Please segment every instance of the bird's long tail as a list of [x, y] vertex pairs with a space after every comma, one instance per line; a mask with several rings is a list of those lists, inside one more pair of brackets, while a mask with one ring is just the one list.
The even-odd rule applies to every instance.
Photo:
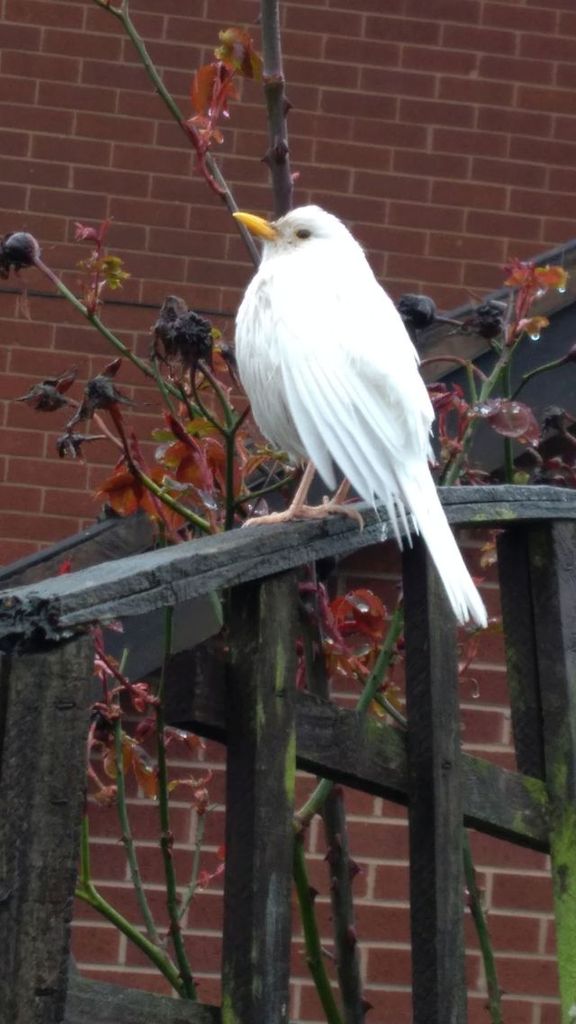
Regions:
[[408, 468], [401, 474], [397, 474], [397, 481], [406, 504], [412, 513], [416, 525], [425, 542], [442, 581], [451, 605], [459, 622], [464, 623], [471, 619], [480, 627], [487, 626], [487, 613], [483, 602], [465, 564], [439, 499], [435, 484], [426, 466], [416, 466], [411, 473]]

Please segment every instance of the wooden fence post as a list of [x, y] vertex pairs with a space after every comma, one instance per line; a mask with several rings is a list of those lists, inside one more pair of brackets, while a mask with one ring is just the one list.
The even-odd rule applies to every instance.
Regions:
[[563, 1024], [571, 1024], [576, 1017], [576, 528], [572, 522], [556, 522], [535, 527], [530, 535], [530, 564], [534, 613], [533, 623], [539, 675], [544, 741], [545, 780], [550, 802], [550, 845], [554, 898], [558, 965]]
[[295, 756], [294, 696], [295, 692], [297, 583], [293, 572], [236, 588], [231, 595], [231, 668], [227, 688], [227, 778], [225, 906], [224, 919], [222, 1024], [284, 1024], [288, 1019], [289, 972], [291, 927], [290, 902], [292, 868]]
[[404, 553], [405, 619], [406, 623], [406, 694], [408, 718], [408, 781], [410, 837], [410, 883], [412, 942], [413, 1024], [464, 1024], [466, 1017], [463, 920], [464, 898], [462, 824], [463, 820], [460, 763], [460, 733], [457, 655], [454, 619], [441, 583], [421, 540], [414, 538], [413, 547]]
[[70, 928], [76, 873], [79, 835], [86, 776], [85, 750], [92, 669], [92, 644], [87, 637], [28, 654], [3, 658], [0, 688], [0, 1001], [4, 1020], [13, 1024], [56, 1024], [64, 1018]]
[[498, 539], [498, 560], [501, 602], [507, 665], [507, 681], [510, 697], [512, 722], [517, 763], [519, 771], [543, 780], [545, 772], [538, 667], [533, 621], [533, 598], [530, 578], [529, 549], [530, 527], [516, 523], [514, 528], [503, 532]]

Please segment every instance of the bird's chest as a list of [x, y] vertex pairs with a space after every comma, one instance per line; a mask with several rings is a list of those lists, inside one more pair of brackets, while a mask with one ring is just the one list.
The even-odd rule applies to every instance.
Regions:
[[277, 446], [298, 458], [302, 457], [305, 453], [287, 404], [286, 391], [282, 373], [282, 354], [267, 289], [264, 282], [248, 289], [238, 314], [236, 337], [236, 356], [241, 380], [251, 404], [253, 416], [262, 433]]

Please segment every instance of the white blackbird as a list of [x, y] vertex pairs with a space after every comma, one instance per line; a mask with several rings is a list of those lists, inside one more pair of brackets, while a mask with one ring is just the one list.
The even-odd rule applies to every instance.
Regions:
[[341, 505], [344, 488], [318, 508], [304, 504], [315, 467], [327, 485], [336, 488], [335, 463], [359, 495], [369, 503], [383, 502], [399, 543], [402, 531], [408, 535], [407, 511], [427, 544], [458, 620], [487, 625], [486, 610], [465, 565], [443, 511], [428, 465], [433, 408], [418, 369], [418, 356], [395, 305], [377, 281], [358, 243], [339, 219], [314, 205], [293, 210], [273, 223], [242, 211], [234, 216], [263, 241], [262, 263], [247, 289], [237, 316], [236, 351], [240, 376], [252, 406], [253, 416], [265, 436], [297, 460], [311, 460], [290, 509], [252, 522], [282, 522], [296, 517], [325, 515], [336, 510], [350, 513], [350, 505]]

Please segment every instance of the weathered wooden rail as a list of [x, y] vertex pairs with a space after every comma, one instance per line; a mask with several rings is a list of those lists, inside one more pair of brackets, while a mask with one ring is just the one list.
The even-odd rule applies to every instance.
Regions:
[[[9, 1024], [129, 1024], [152, 1019], [172, 1024], [283, 1024], [287, 1020], [290, 929], [289, 899], [293, 832], [293, 777], [297, 767], [409, 806], [414, 1024], [464, 1024], [466, 1017], [462, 907], [462, 822], [502, 839], [551, 852], [563, 1021], [568, 1024], [576, 993], [576, 492], [549, 488], [446, 488], [442, 496], [449, 519], [457, 526], [500, 526], [501, 587], [515, 743], [520, 771], [511, 772], [460, 752], [457, 661], [453, 621], [436, 574], [419, 542], [404, 552], [408, 733], [294, 690], [297, 569], [315, 559], [345, 554], [387, 536], [385, 520], [367, 508], [364, 532], [344, 518], [237, 532], [91, 567], [73, 574], [5, 591], [0, 597], [0, 646], [4, 650], [0, 696], [0, 1005]], [[228, 773], [222, 1010], [167, 1000], [67, 977], [70, 918], [84, 783], [83, 748], [86, 732], [91, 649], [85, 626], [97, 619], [135, 615], [227, 587], [231, 589], [231, 656], [226, 673], [198, 671], [189, 690], [177, 687], [171, 717], [227, 744]]]

